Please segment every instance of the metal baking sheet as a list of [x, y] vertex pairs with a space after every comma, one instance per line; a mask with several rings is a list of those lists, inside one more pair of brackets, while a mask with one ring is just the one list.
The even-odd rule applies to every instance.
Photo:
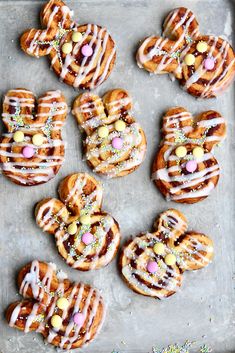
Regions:
[[[3, 313], [9, 303], [19, 298], [15, 281], [16, 275], [21, 266], [35, 258], [54, 262], [74, 280], [88, 282], [100, 288], [108, 306], [106, 321], [98, 338], [81, 352], [94, 353], [110, 353], [114, 350], [124, 353], [149, 353], [152, 346], [163, 347], [174, 342], [182, 343], [187, 339], [197, 342], [191, 352], [197, 352], [199, 345], [206, 343], [217, 353], [235, 353], [234, 316], [234, 271], [235, 179], [234, 151], [235, 147], [234, 86], [216, 100], [197, 100], [184, 92], [166, 76], [151, 76], [137, 67], [134, 56], [139, 41], [152, 33], [160, 33], [163, 20], [168, 11], [178, 6], [189, 6], [198, 17], [202, 33], [221, 35], [232, 41], [234, 24], [235, 2], [227, 0], [139, 0], [135, 1], [127, 0], [88, 0], [66, 1], [74, 12], [75, 19], [80, 23], [97, 23], [106, 26], [116, 40], [118, 52], [116, 67], [110, 77], [96, 92], [102, 95], [108, 90], [118, 87], [127, 88], [133, 98], [135, 118], [142, 124], [147, 136], [148, 146], [146, 160], [135, 173], [117, 180], [102, 180], [104, 188], [104, 206], [120, 223], [123, 239], [150, 229], [156, 216], [162, 211], [170, 207], [175, 207], [184, 212], [189, 221], [190, 227], [209, 235], [214, 239], [216, 255], [213, 263], [205, 270], [185, 274], [183, 285], [178, 294], [166, 300], [158, 301], [135, 294], [124, 283], [117, 269], [117, 258], [107, 267], [98, 271], [82, 273], [69, 268], [58, 254], [52, 237], [43, 233], [36, 226], [33, 214], [34, 204], [44, 197], [55, 196], [58, 182], [69, 173], [81, 171], [91, 172], [82, 158], [81, 136], [74, 119], [70, 113], [63, 134], [67, 144], [65, 162], [56, 178], [46, 184], [29, 188], [14, 185], [4, 177], [0, 175], [0, 212], [1, 218], [0, 273], [1, 277], [0, 294], [0, 353], [35, 353], [54, 352], [54, 347], [44, 345], [42, 337], [37, 333], [24, 334], [8, 327]], [[160, 140], [159, 128], [163, 111], [174, 105], [182, 105], [193, 113], [211, 109], [220, 111], [228, 121], [228, 136], [222, 147], [217, 149], [215, 153], [222, 168], [222, 175], [217, 188], [207, 200], [193, 205], [180, 205], [166, 202], [150, 180], [150, 168]], [[24, 87], [30, 89], [38, 95], [49, 89], [61, 89], [70, 105], [77, 94], [72, 88], [61, 83], [49, 69], [47, 58], [35, 59], [25, 55], [19, 48], [19, 35], [27, 28], [39, 25], [39, 12], [43, 1], [2, 1], [0, 5], [0, 90], [1, 97], [9, 88]]]

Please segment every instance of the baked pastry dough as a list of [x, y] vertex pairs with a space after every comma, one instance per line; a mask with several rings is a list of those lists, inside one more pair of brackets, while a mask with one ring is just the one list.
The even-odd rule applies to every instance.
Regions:
[[213, 150], [215, 146], [222, 142], [225, 137], [226, 131], [226, 126], [224, 118], [217, 112], [212, 110], [201, 113], [194, 119], [192, 115], [185, 109], [181, 107], [175, 107], [168, 110], [163, 119], [163, 127], [162, 131], [163, 137], [162, 143], [154, 161], [152, 178], [156, 185], [167, 200], [184, 203], [193, 203], [198, 202], [206, 198], [218, 183], [220, 172], [220, 168], [218, 163], [213, 154]]
[[64, 144], [62, 140], [61, 130], [66, 118], [68, 110], [66, 102], [64, 97], [60, 91], [48, 91], [36, 101], [36, 98], [32, 92], [25, 89], [19, 88], [8, 91], [3, 100], [3, 122], [8, 132], [3, 134], [0, 141], [0, 161], [2, 172], [12, 181], [18, 184], [26, 186], [36, 185], [44, 183], [53, 178], [58, 172], [64, 160]]
[[110, 263], [117, 252], [120, 241], [120, 236], [119, 225], [112, 216], [101, 210], [102, 196], [102, 188], [95, 178], [85, 173], [79, 173], [67, 176], [61, 183], [59, 187], [59, 193], [60, 199], [50, 198], [45, 199], [37, 204], [35, 213], [36, 217], [36, 221], [40, 228], [49, 233], [54, 235], [59, 253], [66, 261], [68, 265], [78, 270], [86, 271], [103, 267]]
[[20, 301], [10, 304], [6, 312], [6, 317], [10, 326], [25, 332], [35, 331], [42, 334], [47, 342], [62, 349], [71, 349], [78, 348], [92, 341], [99, 331], [103, 323], [105, 314], [105, 308], [103, 300], [98, 291], [89, 285], [81, 283], [73, 283], [68, 280], [61, 271], [56, 271], [56, 267], [54, 264], [42, 262], [35, 260], [22, 268], [18, 275], [18, 281], [19, 291], [24, 299]]
[[115, 63], [116, 55], [115, 43], [106, 29], [94, 24], [77, 25], [72, 19], [72, 12], [61, 0], [51, 0], [43, 6], [41, 13], [41, 24], [46, 29], [30, 29], [23, 33], [20, 42], [22, 50], [29, 55], [39, 57], [49, 55], [51, 66], [54, 71], [61, 80], [67, 84], [72, 86], [76, 89], [92, 89], [103, 83], [109, 76]]
[[198, 22], [193, 12], [186, 8], [181, 7], [171, 11], [166, 18], [163, 25], [163, 32], [162, 37], [153, 35], [145, 39], [137, 51], [137, 62], [139, 66], [152, 73], [159, 74], [167, 73], [178, 79], [184, 90], [197, 97], [206, 98], [211, 98], [224, 91], [234, 78], [235, 72], [235, 59], [234, 50], [226, 40], [220, 37], [204, 35], [200, 34]]
[[114, 89], [106, 93], [102, 99], [97, 95], [90, 93], [84, 93], [76, 98], [73, 107], [73, 113], [78, 123], [87, 136], [84, 142], [85, 151], [85, 155], [88, 163], [96, 173], [105, 175], [112, 178], [124, 176], [136, 170], [143, 161], [145, 156], [147, 144], [144, 132], [139, 124], [135, 120], [131, 112], [132, 106], [132, 102], [128, 92], [122, 89]]
[[213, 244], [211, 239], [202, 233], [197, 233], [193, 231], [186, 232], [187, 226], [187, 222], [185, 216], [180, 212], [173, 209], [169, 209], [161, 214], [154, 224], [154, 231], [150, 233], [142, 234], [130, 240], [124, 245], [120, 258], [120, 263], [122, 274], [129, 287], [139, 294], [160, 299], [171, 296], [178, 290], [182, 283], [184, 271], [198, 270], [208, 265], [213, 256]]

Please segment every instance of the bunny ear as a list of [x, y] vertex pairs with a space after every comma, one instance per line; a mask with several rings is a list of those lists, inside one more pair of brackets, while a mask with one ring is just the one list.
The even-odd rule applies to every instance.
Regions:
[[117, 89], [109, 91], [104, 95], [103, 100], [107, 114], [109, 117], [113, 117], [112, 121], [116, 120], [120, 118], [124, 118], [125, 119], [129, 114], [129, 112], [132, 108], [132, 102], [131, 98], [126, 90], [120, 89]]
[[158, 236], [159, 236], [165, 240], [170, 243], [173, 242], [183, 234], [184, 234], [187, 228], [187, 221], [184, 215], [180, 212], [174, 209], [169, 209], [161, 214], [159, 218], [155, 221], [154, 225], [154, 229], [159, 233]]
[[99, 126], [105, 124], [107, 121], [107, 116], [106, 116], [103, 103], [100, 97], [92, 93], [84, 93], [77, 97], [73, 104], [73, 108], [72, 112], [81, 128], [85, 130], [86, 134], [89, 135]]
[[55, 296], [58, 290], [63, 292], [65, 288], [65, 283], [59, 281], [56, 275], [55, 268], [52, 264], [41, 262], [34, 260], [33, 262], [23, 267], [18, 276], [18, 281], [19, 291], [21, 295], [25, 298], [32, 298], [46, 305], [48, 305], [53, 297]]
[[207, 150], [210, 151], [224, 139], [226, 134], [226, 125], [225, 120], [218, 112], [210, 110], [202, 113], [196, 118], [196, 127], [189, 136], [191, 138], [199, 139], [200, 144]]
[[65, 5], [65, 3], [59, 0], [50, 0], [43, 8], [41, 12], [41, 21], [42, 25], [48, 28], [48, 29], [62, 27], [60, 28], [67, 29], [71, 29], [74, 24], [73, 20], [72, 22], [73, 11], [70, 10], [68, 6]]
[[163, 120], [163, 124], [162, 133], [164, 136], [166, 141], [167, 141], [171, 144], [179, 143], [183, 143], [186, 135], [188, 135], [193, 129], [193, 117], [190, 112], [188, 112], [185, 108], [181, 107], [174, 107], [170, 109], [169, 109], [164, 116]]
[[20, 301], [10, 304], [6, 311], [5, 315], [10, 327], [16, 328], [27, 333], [27, 332], [39, 330], [39, 326], [42, 330], [44, 327], [44, 320], [45, 316], [44, 305], [27, 300], [26, 300], [19, 302]]
[[211, 239], [205, 235], [198, 233], [191, 232], [185, 234], [179, 241], [177, 245], [176, 250], [179, 254], [180, 260], [180, 267], [184, 270], [195, 270], [200, 269], [208, 265], [211, 261], [213, 257], [213, 243]]
[[99, 211], [102, 201], [102, 188], [96, 179], [86, 173], [78, 173], [66, 177], [61, 183], [59, 187], [59, 192], [60, 198], [65, 204], [72, 212], [76, 219], [81, 215], [94, 213]]

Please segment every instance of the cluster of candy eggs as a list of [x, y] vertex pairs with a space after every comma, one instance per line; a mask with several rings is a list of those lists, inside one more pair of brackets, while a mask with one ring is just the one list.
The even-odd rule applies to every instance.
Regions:
[[182, 167], [185, 168], [188, 173], [192, 173], [196, 171], [198, 163], [199, 162], [196, 162], [202, 158], [204, 154], [204, 150], [201, 146], [197, 146], [193, 148], [192, 153], [192, 155], [187, 155], [187, 148], [184, 146], [178, 146], [175, 151], [176, 156], [180, 159], [178, 160], [188, 159], [186, 162], [182, 164]]
[[[72, 38], [71, 36], [72, 41], [64, 43], [61, 48], [63, 53], [66, 54], [66, 55], [71, 53], [73, 49], [73, 45], [72, 42], [77, 43], [82, 41], [83, 37], [82, 33], [81, 32], [73, 31]], [[81, 49], [81, 52], [84, 57], [89, 57], [93, 54], [93, 50], [91, 46], [89, 44], [85, 44]]]
[[[40, 133], [36, 133], [36, 134], [32, 136], [32, 143], [37, 147], [41, 146], [43, 143], [44, 139], [44, 135]], [[22, 150], [22, 155], [26, 158], [31, 158], [35, 154], [35, 150], [33, 147], [29, 146], [25, 146]], [[19, 130], [13, 134], [13, 138], [14, 142], [19, 143], [20, 143], [24, 142], [25, 138], [25, 136], [23, 132]]]
[[[211, 57], [208, 56], [203, 62], [203, 67], [208, 71], [210, 71], [214, 69], [215, 64], [215, 60]], [[200, 53], [202, 54], [207, 52], [208, 48], [208, 46], [206, 42], [204, 41], [199, 41], [196, 46], [196, 50]], [[187, 66], [191, 66], [195, 64], [196, 59], [195, 55], [191, 54], [186, 54], [184, 58], [184, 62]]]
[[[123, 146], [123, 139], [120, 137], [114, 137], [111, 142], [112, 147], [117, 150], [121, 150]], [[109, 134], [109, 130], [107, 126], [104, 125], [104, 126], [99, 127], [97, 132], [99, 137], [102, 139], [103, 139], [107, 138]], [[120, 132], [120, 133], [124, 131], [126, 127], [126, 123], [122, 120], [118, 120], [114, 123], [114, 127], [116, 131]]]
[[[163, 256], [165, 252], [165, 246], [163, 243], [159, 242], [158, 242], [154, 244], [153, 249], [154, 253], [159, 256]], [[152, 260], [147, 262], [147, 271], [151, 274], [153, 274], [157, 272], [159, 268], [159, 266], [158, 262]], [[173, 253], [169, 253], [164, 256], [164, 261], [167, 266], [174, 266], [177, 260], [175, 255]]]
[[[56, 329], [60, 329], [61, 325], [62, 327], [63, 320], [61, 316], [57, 314], [54, 314], [51, 318], [50, 322], [51, 322], [52, 327], [53, 327]], [[85, 318], [84, 314], [80, 312], [76, 312], [73, 316], [72, 319], [74, 323], [76, 325], [81, 327], [83, 324], [85, 320]], [[69, 302], [67, 298], [65, 297], [61, 297], [57, 300], [56, 305], [56, 307], [61, 310], [66, 310], [69, 306]]]
[[[94, 242], [94, 236], [89, 232], [85, 232], [82, 236], [81, 238], [82, 242], [86, 245], [88, 245]], [[74, 235], [76, 234], [78, 229], [77, 222], [75, 221], [71, 223], [70, 223], [67, 228], [67, 231], [69, 235]], [[79, 219], [79, 223], [84, 226], [89, 226], [91, 223], [91, 217], [88, 215], [82, 215]]]

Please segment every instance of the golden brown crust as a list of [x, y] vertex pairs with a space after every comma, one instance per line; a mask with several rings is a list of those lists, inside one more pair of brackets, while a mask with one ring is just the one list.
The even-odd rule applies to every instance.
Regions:
[[[45, 199], [38, 203], [35, 210], [36, 222], [42, 229], [50, 234], [55, 235], [56, 243], [59, 253], [66, 261], [68, 265], [78, 270], [86, 271], [103, 267], [110, 263], [116, 254], [120, 241], [120, 232], [118, 223], [112, 216], [101, 210], [102, 198], [102, 188], [95, 178], [87, 174], [80, 173], [70, 175], [61, 182], [59, 189], [60, 200], [56, 199]], [[88, 215], [89, 219], [87, 224], [82, 223], [81, 217]], [[83, 236], [88, 233], [91, 239], [87, 244], [84, 240]], [[74, 233], [69, 230], [72, 224], [76, 226]]]
[[[25, 332], [35, 331], [39, 332], [43, 335], [47, 342], [63, 349], [72, 349], [81, 347], [93, 340], [99, 331], [103, 323], [105, 312], [104, 302], [98, 291], [87, 284], [77, 283], [71, 283], [68, 279], [60, 278], [59, 274], [54, 265], [35, 260], [26, 266], [20, 271], [18, 278], [20, 293], [24, 298], [30, 298], [10, 304], [5, 315], [10, 326]], [[62, 319], [62, 323], [58, 330], [52, 326], [51, 318], [55, 315], [59, 315]], [[63, 309], [57, 306], [57, 302], [60, 297], [66, 298], [68, 302], [68, 307]], [[74, 322], [73, 318], [75, 313], [82, 313], [84, 320], [80, 326]]]
[[[0, 142], [0, 161], [3, 173], [12, 181], [20, 185], [28, 186], [41, 184], [46, 182], [53, 178], [58, 172], [64, 159], [64, 144], [62, 140], [61, 130], [67, 115], [67, 105], [64, 97], [60, 91], [48, 91], [36, 101], [34, 94], [31, 91], [21, 88], [9, 90], [4, 97], [3, 104], [3, 122], [7, 131], [2, 136]], [[23, 154], [24, 147], [28, 147], [33, 148], [34, 153], [31, 158], [26, 158]], [[36, 134], [43, 135], [43, 140], [40, 146], [34, 144], [33, 139]], [[14, 134], [19, 131], [24, 134], [23, 142], [15, 142]]]
[[[226, 126], [224, 118], [217, 112], [212, 110], [203, 112], [194, 118], [187, 110], [181, 107], [175, 107], [168, 110], [164, 116], [162, 133], [163, 139], [153, 164], [152, 171], [152, 178], [160, 191], [168, 200], [172, 200], [176, 202], [189, 204], [201, 201], [206, 198], [217, 185], [219, 178], [220, 169], [217, 161], [213, 155], [213, 148], [220, 143], [225, 138], [226, 132]], [[190, 160], [196, 163], [196, 169], [192, 171], [187, 170], [187, 164]], [[182, 147], [187, 150], [183, 156], [177, 156], [177, 147]], [[199, 147], [203, 152], [202, 156], [195, 156], [195, 150]]]
[[[84, 142], [84, 149], [88, 165], [97, 173], [110, 177], [119, 177], [127, 175], [136, 170], [143, 161], [145, 157], [147, 144], [144, 132], [140, 125], [136, 122], [131, 112], [132, 106], [132, 102], [128, 92], [122, 89], [114, 89], [106, 93], [102, 99], [97, 95], [90, 93], [86, 93], [82, 94], [75, 99], [73, 106], [73, 113], [81, 129], [84, 130], [87, 136]], [[115, 148], [112, 141], [116, 138], [122, 139], [123, 146], [119, 149]], [[99, 136], [99, 128], [104, 126], [108, 131], [108, 135], [104, 137]], [[125, 128], [121, 131], [117, 130], [116, 125], [117, 121], [125, 122]]]
[[[172, 295], [178, 290], [182, 283], [183, 277], [183, 272], [187, 270], [196, 270], [205, 267], [213, 259], [213, 244], [211, 239], [204, 234], [193, 232], [186, 232], [187, 228], [187, 221], [184, 215], [180, 212], [173, 209], [169, 209], [161, 214], [154, 224], [154, 232], [151, 233], [141, 234], [133, 239], [128, 240], [123, 247], [120, 257], [119, 263], [124, 280], [132, 290], [139, 294], [160, 299], [168, 297]], [[150, 262], [154, 262], [156, 267], [154, 271], [150, 271], [148, 266]], [[163, 248], [160, 253], [155, 250], [155, 244], [160, 244]], [[171, 264], [166, 262], [169, 254], [175, 258]]]
[[[72, 19], [72, 12], [62, 1], [56, 0], [50, 0], [43, 8], [41, 14], [41, 20], [42, 26], [46, 28], [42, 30], [34, 29], [27, 30], [21, 37], [20, 41], [22, 50], [29, 55], [38, 57], [42, 56], [49, 55], [51, 61], [51, 65], [54, 71], [60, 79], [67, 84], [79, 89], [93, 89], [103, 83], [109, 76], [113, 68], [116, 58], [116, 53], [115, 44], [111, 36], [105, 28], [94, 24], [86, 24], [78, 26]], [[82, 49], [85, 45], [89, 45], [93, 52], [91, 56], [85, 56]], [[65, 54], [62, 48], [64, 43], [72, 43], [72, 48], [71, 52]], [[82, 34], [82, 38], [78, 42], [73, 40], [72, 36], [74, 32], [78, 32]]]
[[[199, 25], [192, 11], [186, 8], [181, 7], [171, 11], [164, 22], [163, 29], [163, 37], [153, 36], [146, 38], [138, 49], [136, 58], [139, 67], [143, 68], [152, 73], [160, 74], [169, 73], [175, 76], [186, 91], [192, 95], [197, 97], [206, 98], [214, 97], [225, 90], [233, 80], [235, 76], [235, 57], [234, 50], [226, 40], [220, 37], [201, 35], [199, 32]], [[195, 62], [191, 64], [186, 64], [185, 59], [187, 54], [191, 54], [195, 57]], [[214, 68], [207, 68], [204, 61], [209, 58], [213, 60], [214, 64]], [[201, 52], [196, 45], [201, 42], [205, 42], [207, 46], [205, 51]]]

